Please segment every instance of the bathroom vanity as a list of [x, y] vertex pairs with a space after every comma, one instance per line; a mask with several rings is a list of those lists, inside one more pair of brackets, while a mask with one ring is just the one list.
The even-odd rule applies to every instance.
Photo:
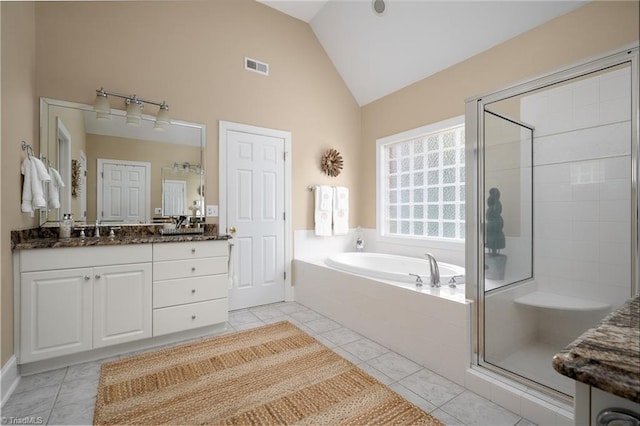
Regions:
[[34, 371], [81, 360], [111, 355], [180, 340], [199, 334], [212, 333], [224, 330], [228, 315], [228, 259], [229, 249], [227, 238], [209, 234], [180, 236], [164, 236], [152, 233], [114, 237], [57, 239], [53, 238], [24, 238], [14, 244], [14, 305], [16, 357], [19, 365], [35, 365]]
[[[640, 419], [640, 296], [635, 296], [619, 309], [611, 313], [596, 327], [586, 332], [553, 358], [553, 367], [560, 373], [576, 381], [574, 425], [582, 425], [633, 424], [635, 423], [608, 423], [613, 420], [622, 418], [618, 413], [626, 411]], [[608, 410], [609, 414], [601, 416], [598, 422], [598, 417]]]

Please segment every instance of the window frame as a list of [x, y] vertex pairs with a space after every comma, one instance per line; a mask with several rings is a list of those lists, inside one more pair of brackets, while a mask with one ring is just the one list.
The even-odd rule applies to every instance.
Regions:
[[[385, 159], [384, 150], [387, 145], [398, 143], [411, 139], [414, 139], [432, 133], [440, 132], [453, 127], [457, 127], [465, 124], [465, 115], [460, 115], [455, 117], [406, 131], [384, 137], [376, 140], [376, 240], [382, 242], [402, 245], [439, 248], [444, 249], [459, 250], [464, 248], [465, 239], [456, 239], [437, 237], [406, 235], [404, 236], [384, 234], [385, 222], [384, 202], [385, 178], [384, 169]], [[468, 184], [465, 178], [465, 186]], [[463, 205], [466, 205], [466, 199]]]

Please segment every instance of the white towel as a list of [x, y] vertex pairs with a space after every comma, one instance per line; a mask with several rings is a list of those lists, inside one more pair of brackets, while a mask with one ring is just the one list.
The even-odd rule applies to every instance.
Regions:
[[333, 235], [346, 235], [349, 230], [348, 220], [349, 218], [349, 190], [345, 187], [338, 186], [334, 188], [333, 229]]
[[31, 182], [32, 178], [35, 178], [36, 172], [35, 167], [31, 161], [31, 157], [26, 157], [22, 163], [21, 168], [21, 172], [24, 177], [23, 185], [22, 198], [21, 210], [26, 213], [30, 213], [33, 218], [33, 207], [32, 202], [33, 198]]
[[30, 156], [25, 159], [21, 166], [21, 172], [24, 176], [21, 210], [26, 213], [30, 213], [33, 218], [35, 209], [46, 207], [46, 201], [44, 195], [43, 182], [50, 181], [50, 177], [43, 163], [35, 157]]
[[35, 157], [31, 157], [31, 161], [34, 172], [32, 172], [31, 181], [31, 189], [33, 197], [32, 204], [34, 209], [42, 208], [46, 208], [46, 200], [44, 194], [44, 188], [43, 183], [51, 180], [51, 179], [42, 161]]
[[60, 208], [59, 189], [65, 187], [64, 183], [60, 175], [56, 169], [49, 167], [49, 174], [51, 177], [51, 182], [48, 187], [48, 208], [51, 209]]
[[331, 236], [332, 232], [331, 228], [332, 222], [333, 194], [333, 189], [329, 186], [322, 185], [315, 188], [315, 208], [314, 212], [315, 230], [315, 235], [320, 236]]

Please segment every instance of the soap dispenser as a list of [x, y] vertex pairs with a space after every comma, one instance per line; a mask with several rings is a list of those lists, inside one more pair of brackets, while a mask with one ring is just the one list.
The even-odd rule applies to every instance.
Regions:
[[67, 213], [63, 215], [63, 219], [60, 223], [59, 228], [59, 238], [70, 238], [71, 234], [71, 230], [73, 227], [73, 222], [72, 215]]

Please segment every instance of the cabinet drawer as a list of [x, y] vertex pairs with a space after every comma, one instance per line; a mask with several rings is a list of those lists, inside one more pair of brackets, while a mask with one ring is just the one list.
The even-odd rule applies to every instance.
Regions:
[[153, 307], [158, 308], [222, 298], [226, 298], [228, 293], [228, 275], [224, 274], [220, 275], [215, 275], [191, 278], [160, 281], [155, 281], [153, 285]]
[[153, 262], [153, 277], [154, 281], [175, 279], [178, 278], [189, 278], [207, 275], [222, 274], [226, 274], [228, 266], [228, 259], [223, 257], [214, 257], [210, 258], [184, 260], [157, 262]]
[[132, 245], [81, 247], [53, 248], [22, 250], [20, 254], [20, 272], [30, 271], [63, 269], [137, 263], [144, 263], [152, 261], [152, 244], [134, 244]]
[[159, 261], [202, 258], [205, 257], [228, 256], [228, 242], [225, 240], [217, 241], [201, 241], [191, 242], [169, 243], [157, 243], [153, 245], [153, 257], [154, 261]]
[[156, 336], [200, 327], [225, 322], [228, 318], [228, 299], [220, 299], [177, 306], [155, 309], [153, 313], [153, 335]]

